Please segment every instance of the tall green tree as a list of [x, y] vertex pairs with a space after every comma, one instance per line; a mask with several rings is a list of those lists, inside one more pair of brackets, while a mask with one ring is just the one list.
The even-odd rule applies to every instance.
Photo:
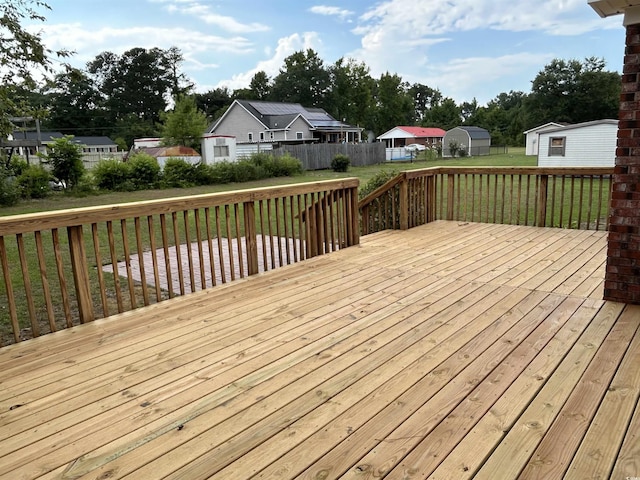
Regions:
[[377, 82], [377, 86], [375, 94], [375, 116], [374, 133], [381, 134], [399, 125], [412, 125], [414, 117], [414, 102], [407, 90], [407, 87], [398, 74], [383, 73]]
[[174, 69], [168, 58], [170, 52], [157, 48], [148, 49], [140, 48], [133, 48], [119, 56], [111, 52], [104, 52], [98, 55], [87, 67], [88, 72], [92, 75], [100, 92], [105, 98], [105, 105], [110, 115], [109, 121], [114, 124], [130, 115], [136, 115], [140, 121], [153, 123], [160, 121], [160, 112], [165, 111], [172, 93], [177, 87]]
[[621, 79], [618, 73], [605, 70], [606, 65], [603, 59], [592, 57], [583, 61], [554, 59], [539, 72], [532, 82], [532, 90], [526, 104], [528, 116], [527, 121], [527, 128], [553, 121], [558, 122], [576, 123], [607, 118], [617, 118], [621, 85]]
[[191, 147], [200, 150], [201, 140], [202, 136], [205, 132], [208, 123], [205, 113], [199, 110], [196, 105], [194, 96], [180, 96], [177, 100], [173, 110], [162, 115], [163, 121], [162, 132], [163, 144], [168, 146], [173, 145], [179, 145]]
[[330, 85], [329, 74], [323, 61], [313, 49], [308, 50], [295, 52], [284, 60], [284, 65], [280, 70], [279, 74], [274, 78], [271, 97], [273, 101], [299, 103], [306, 107], [323, 107]]
[[220, 88], [216, 88], [203, 93], [195, 93], [194, 96], [197, 108], [205, 113], [209, 121], [212, 121], [220, 117], [225, 110], [231, 105], [232, 101], [231, 93], [229, 91], [225, 86]]
[[50, 50], [44, 46], [40, 33], [33, 33], [25, 28], [24, 23], [33, 21], [44, 22], [46, 19], [41, 11], [50, 9], [47, 3], [39, 0], [0, 0], [0, 63], [1, 67], [0, 72], [0, 137], [6, 137], [12, 131], [15, 126], [9, 119], [13, 116], [20, 116], [34, 114], [29, 105], [16, 100], [14, 94], [17, 88], [22, 88], [28, 90], [35, 90], [36, 84], [35, 73], [39, 71], [47, 74], [52, 71], [52, 58], [63, 58], [69, 56], [70, 52], [66, 50]]
[[438, 89], [434, 89], [423, 84], [416, 83], [410, 86], [408, 93], [414, 101], [414, 123], [420, 124], [427, 118], [429, 110], [434, 106], [439, 104], [442, 99], [442, 94]]
[[92, 78], [85, 72], [77, 68], [67, 67], [65, 71], [56, 75], [52, 81], [48, 83], [46, 91], [49, 98], [49, 115], [47, 119], [45, 128], [67, 132], [72, 132], [78, 135], [102, 135], [106, 132], [103, 129], [106, 123], [106, 112], [104, 106], [104, 98], [100, 94]]
[[454, 128], [461, 125], [463, 119], [460, 107], [456, 103], [453, 99], [446, 97], [430, 108], [422, 121], [422, 125], [426, 127], [438, 127], [447, 130]]
[[370, 74], [370, 69], [364, 63], [351, 59], [340, 58], [328, 68], [331, 86], [327, 94], [326, 101], [324, 107], [334, 118], [343, 120], [352, 125], [359, 125], [366, 128], [372, 128], [373, 117], [372, 112], [374, 104], [373, 95], [376, 83]]

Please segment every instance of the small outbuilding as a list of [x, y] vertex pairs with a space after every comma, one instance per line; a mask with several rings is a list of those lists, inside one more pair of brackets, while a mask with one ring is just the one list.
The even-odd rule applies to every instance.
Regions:
[[564, 126], [560, 128], [547, 130], [539, 134], [538, 166], [543, 167], [611, 167], [615, 165], [618, 121], [613, 119], [605, 119]]
[[455, 144], [458, 146], [458, 150], [465, 150], [468, 156], [490, 155], [491, 135], [487, 130], [476, 126], [460, 126], [447, 131], [443, 139], [442, 146], [442, 157], [452, 157], [451, 146]]
[[528, 130], [524, 132], [526, 140], [525, 143], [525, 155], [532, 156], [538, 155], [539, 147], [539, 135], [544, 132], [550, 130], [558, 129], [563, 127], [563, 124], [552, 122], [550, 122]]
[[427, 147], [440, 145], [446, 132], [442, 129], [436, 128], [409, 126], [397, 126], [392, 129], [379, 136], [376, 140], [385, 142], [386, 148], [397, 148], [412, 144], [420, 144]]

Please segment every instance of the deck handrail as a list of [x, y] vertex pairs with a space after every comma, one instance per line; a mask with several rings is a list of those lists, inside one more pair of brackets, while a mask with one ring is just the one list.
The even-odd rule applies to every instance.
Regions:
[[[359, 243], [359, 223], [357, 203], [358, 178], [342, 179], [91, 207], [0, 217], [0, 305], [7, 305], [0, 313], [0, 346], [124, 311], [254, 274]], [[303, 217], [304, 210], [312, 213]]]
[[611, 186], [609, 179], [614, 171], [613, 167], [476, 167], [452, 166], [404, 171], [359, 201], [361, 216], [361, 233], [364, 235], [385, 229], [406, 229], [438, 219], [465, 221], [481, 221], [489, 223], [507, 223], [519, 225], [553, 226], [567, 228], [597, 229], [608, 228], [608, 202]]

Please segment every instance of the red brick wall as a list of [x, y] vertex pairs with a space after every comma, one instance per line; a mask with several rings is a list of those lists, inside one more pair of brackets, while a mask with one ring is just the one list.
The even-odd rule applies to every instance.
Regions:
[[610, 225], [604, 299], [636, 304], [640, 304], [640, 24], [626, 26], [626, 41], [619, 115], [619, 125], [610, 214]]

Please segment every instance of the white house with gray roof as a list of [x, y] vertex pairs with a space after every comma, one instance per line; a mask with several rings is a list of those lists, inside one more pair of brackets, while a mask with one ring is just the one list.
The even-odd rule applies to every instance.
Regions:
[[335, 119], [324, 110], [320, 108], [308, 108], [296, 103], [282, 103], [247, 100], [235, 100], [221, 118], [206, 133], [221, 136], [235, 136], [238, 145], [247, 144], [290, 144], [313, 143], [340, 143], [344, 141], [351, 143], [360, 142], [362, 129], [347, 124]]
[[559, 128], [547, 130], [539, 134], [538, 167], [607, 167], [615, 165], [618, 121], [613, 119], [599, 120], [564, 126]]

